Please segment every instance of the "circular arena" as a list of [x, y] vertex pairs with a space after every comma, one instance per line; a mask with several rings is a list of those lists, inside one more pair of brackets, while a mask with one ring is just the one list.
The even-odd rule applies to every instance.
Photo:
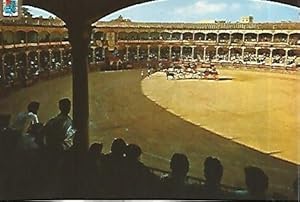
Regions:
[[[170, 158], [174, 152], [187, 153], [191, 162], [190, 175], [202, 178], [203, 161], [208, 156], [215, 156], [221, 159], [225, 168], [223, 183], [237, 187], [243, 187], [243, 172], [240, 168], [249, 165], [258, 165], [264, 169], [270, 177], [270, 191], [288, 192], [290, 183], [298, 171], [299, 158], [297, 154], [299, 133], [299, 120], [297, 120], [297, 100], [294, 96], [298, 90], [299, 75], [293, 75], [232, 70], [221, 70], [221, 74], [235, 78], [230, 81], [186, 80], [167, 80], [161, 73], [157, 73], [141, 81], [141, 70], [130, 70], [128, 71], [106, 72], [96, 72], [89, 74], [90, 107], [91, 111], [89, 125], [91, 142], [103, 142], [105, 152], [109, 151], [109, 145], [115, 137], [123, 137], [126, 141], [139, 144], [143, 149], [143, 161], [146, 165], [168, 170]], [[2, 113], [11, 113], [15, 115], [24, 109], [30, 100], [39, 100], [41, 104], [40, 118], [43, 123], [57, 113], [56, 101], [63, 97], [71, 97], [71, 78], [69, 76], [39, 83], [29, 88], [22, 89], [0, 101], [0, 108]], [[270, 85], [261, 85], [262, 82]]]

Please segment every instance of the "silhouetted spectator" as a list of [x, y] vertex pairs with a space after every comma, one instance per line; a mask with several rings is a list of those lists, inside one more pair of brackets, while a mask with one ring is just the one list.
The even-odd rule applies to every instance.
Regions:
[[221, 199], [225, 198], [225, 194], [220, 185], [223, 174], [223, 167], [220, 161], [216, 158], [211, 157], [207, 157], [204, 163], [204, 171], [205, 181], [202, 187], [201, 188], [201, 198], [206, 199]]
[[52, 150], [59, 150], [57, 151], [67, 150], [71, 148], [73, 144], [73, 141], [74, 135], [76, 131], [73, 127], [73, 122], [70, 116], [68, 115], [70, 111], [71, 107], [71, 102], [68, 98], [64, 98], [59, 101], [59, 107], [60, 113], [55, 117], [49, 120], [45, 126], [45, 131], [44, 129], [46, 140], [46, 145]]
[[184, 154], [178, 153], [174, 153], [171, 159], [170, 166], [171, 172], [169, 175], [161, 177], [162, 187], [162, 196], [168, 198], [187, 198], [189, 195], [188, 189], [189, 189], [186, 182], [186, 177], [189, 170], [189, 162], [187, 156]]
[[238, 191], [237, 194], [238, 198], [245, 200], [266, 200], [268, 199], [267, 195], [268, 183], [268, 177], [264, 172], [264, 171], [257, 167], [249, 166], [244, 169], [245, 173], [245, 183], [247, 187], [247, 191]]
[[35, 101], [32, 102], [27, 105], [27, 112], [22, 112], [17, 115], [15, 120], [12, 125], [12, 128], [20, 132], [21, 133], [25, 133], [29, 130], [32, 125], [37, 123], [39, 122], [37, 114], [39, 109], [40, 103]]
[[149, 168], [145, 166], [141, 161], [140, 163], [140, 157], [142, 153], [141, 149], [138, 145], [134, 144], [129, 144], [126, 149], [126, 159], [124, 167], [124, 187], [126, 195], [126, 196], [135, 198], [137, 197], [141, 198], [155, 196], [156, 192], [157, 192], [156, 189], [159, 182], [159, 178], [150, 172]]
[[113, 140], [111, 147], [111, 152], [105, 155], [104, 162], [104, 174], [103, 178], [106, 185], [105, 189], [109, 197], [114, 196], [119, 196], [124, 192], [123, 187], [124, 189], [123, 182], [123, 169], [125, 157], [126, 144], [124, 140], [120, 138], [118, 138]]

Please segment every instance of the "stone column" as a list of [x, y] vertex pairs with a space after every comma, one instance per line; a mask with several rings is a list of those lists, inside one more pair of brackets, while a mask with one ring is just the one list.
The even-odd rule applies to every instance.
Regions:
[[256, 56], [256, 63], [258, 59], [258, 52], [259, 48], [258, 47], [254, 48], [256, 49], [256, 54], [255, 52]]
[[274, 34], [272, 34], [271, 42], [274, 42]]
[[285, 50], [285, 65], [289, 64], [287, 63], [288, 61], [288, 53], [290, 49], [288, 48], [286, 49]]
[[290, 34], [288, 34], [287, 37], [287, 44], [289, 44], [290, 38]]
[[206, 51], [207, 47], [205, 45], [203, 55], [203, 60], [206, 61]]
[[195, 59], [195, 46], [190, 47], [192, 48], [192, 59]]
[[216, 49], [216, 55], [218, 58], [219, 54], [219, 48], [221, 47], [217, 46]]
[[172, 47], [174, 46], [169, 46], [169, 59], [171, 62], [172, 58]]
[[147, 60], [150, 60], [150, 51], [151, 45], [148, 45], [147, 48]]
[[127, 61], [130, 59], [128, 58], [129, 56], [129, 46], [126, 46], [126, 55]]
[[180, 39], [182, 42], [183, 38], [183, 33], [180, 33]]
[[207, 39], [207, 33], [204, 33], [204, 41], [208, 40]]
[[137, 53], [136, 51], [137, 56], [137, 60], [141, 59], [140, 58], [140, 46], [138, 44], [137, 49]]
[[89, 128], [89, 106], [88, 83], [88, 55], [90, 39], [92, 29], [89, 23], [75, 21], [68, 24], [67, 25], [69, 32], [69, 40], [71, 44], [72, 48], [72, 57], [73, 91], [73, 120], [74, 126], [78, 132], [76, 135], [75, 144], [77, 148], [82, 154], [88, 150], [89, 146], [89, 134], [88, 136]]
[[219, 43], [219, 33], [217, 33], [217, 37], [216, 42]]
[[29, 55], [29, 51], [25, 51], [25, 56], [26, 54], [25, 61], [25, 69], [27, 70], [29, 66], [29, 57], [28, 59]]
[[273, 61], [273, 49], [275, 48], [270, 48], [270, 65], [272, 65]]
[[245, 33], [243, 33], [242, 41], [244, 44], [245, 40]]
[[244, 61], [244, 55], [245, 47], [242, 47], [242, 61]]
[[229, 47], [228, 54], [228, 61], [231, 61], [231, 49], [233, 48]]
[[257, 44], [259, 41], [259, 34], [257, 34]]
[[159, 45], [158, 48], [158, 60], [162, 59], [161, 58], [161, 45]]
[[184, 58], [183, 57], [183, 46], [180, 46], [180, 59]]

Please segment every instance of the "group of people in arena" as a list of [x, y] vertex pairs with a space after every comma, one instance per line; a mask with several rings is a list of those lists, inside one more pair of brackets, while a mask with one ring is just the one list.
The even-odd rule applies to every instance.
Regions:
[[170, 171], [159, 175], [141, 161], [142, 149], [139, 145], [132, 143], [127, 143], [121, 138], [115, 138], [112, 143], [110, 152], [106, 154], [102, 153], [103, 143], [93, 143], [87, 153], [78, 152], [74, 143], [76, 136], [76, 130], [69, 115], [71, 104], [70, 99], [64, 98], [58, 102], [59, 114], [44, 124], [40, 123], [38, 113], [41, 103], [34, 101], [29, 103], [26, 112], [19, 112], [11, 125], [7, 120], [0, 123], [0, 198], [4, 199], [37, 198], [113, 198], [139, 198], [204, 199], [230, 199], [251, 200], [280, 199], [284, 200], [291, 199], [297, 199], [299, 180], [296, 176], [293, 186], [294, 192], [288, 195], [295, 198], [288, 198], [286, 193], [280, 194], [276, 193], [272, 194], [268, 193], [269, 178], [263, 170], [257, 167], [251, 166], [244, 168], [246, 189], [238, 188], [229, 188], [222, 185], [222, 180], [224, 169], [221, 161], [214, 157], [207, 157], [203, 163], [203, 173], [204, 179], [191, 183], [188, 175], [190, 163], [187, 155], [182, 153], [174, 153], [170, 160]]

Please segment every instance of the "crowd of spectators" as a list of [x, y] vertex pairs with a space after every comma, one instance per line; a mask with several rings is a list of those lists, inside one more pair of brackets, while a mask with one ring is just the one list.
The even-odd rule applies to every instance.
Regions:
[[[126, 142], [120, 138], [113, 139], [110, 152], [106, 154], [102, 153], [103, 143], [93, 143], [87, 153], [78, 152], [76, 145], [76, 131], [73, 126], [72, 120], [69, 115], [71, 104], [69, 99], [65, 98], [60, 100], [58, 104], [59, 112], [57, 116], [51, 119], [45, 124], [39, 122], [38, 115], [40, 104], [32, 101], [28, 106], [27, 111], [19, 113], [13, 123], [9, 124], [9, 116], [1, 116], [0, 129], [0, 199], [38, 199], [61, 198], [139, 198], [182, 199], [228, 199], [241, 200], [298, 199], [299, 177], [292, 182], [294, 193], [272, 194], [268, 193], [269, 178], [263, 170], [257, 167], [251, 166], [244, 167], [245, 179], [245, 189], [228, 189], [221, 186], [224, 168], [220, 159], [213, 157], [207, 157], [203, 163], [203, 175], [205, 179], [196, 183], [189, 183], [188, 178], [190, 163], [187, 155], [182, 153], [174, 153], [170, 160], [170, 170], [168, 174], [160, 175], [155, 174], [152, 170], [141, 161], [142, 148], [136, 144]], [[294, 197], [289, 199], [286, 195]]]

